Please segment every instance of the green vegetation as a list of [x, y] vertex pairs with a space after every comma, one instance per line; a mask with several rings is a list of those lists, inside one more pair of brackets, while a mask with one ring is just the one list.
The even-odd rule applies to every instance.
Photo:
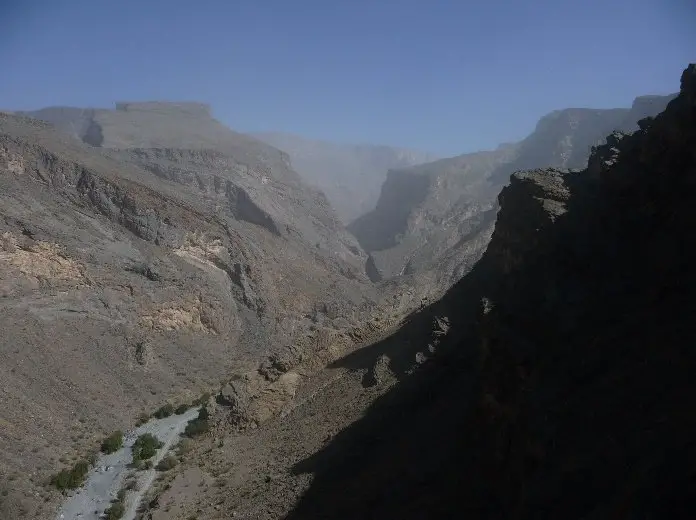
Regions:
[[205, 433], [209, 431], [209, 421], [208, 423], [209, 414], [206, 408], [202, 407], [197, 418], [189, 421], [185, 429], [184, 434], [189, 437], [194, 437]]
[[136, 427], [140, 426], [148, 422], [150, 418], [150, 417], [147, 413], [143, 412], [137, 417], [136, 422]]
[[133, 461], [136, 465], [142, 461], [149, 459], [154, 456], [158, 449], [162, 447], [163, 443], [159, 441], [156, 437], [151, 434], [147, 433], [139, 436], [136, 440], [132, 448], [133, 457]]
[[121, 489], [118, 494], [116, 499], [112, 501], [110, 507], [104, 511], [104, 518], [107, 520], [118, 520], [124, 516], [125, 512], [125, 497], [126, 493], [125, 489]]
[[165, 457], [157, 464], [156, 469], [159, 471], [167, 471], [174, 468], [178, 464], [178, 460], [173, 456], [169, 455]]
[[119, 431], [116, 431], [106, 438], [104, 440], [101, 445], [101, 451], [106, 454], [110, 454], [115, 452], [119, 450], [123, 445], [123, 432]]
[[177, 415], [181, 415], [185, 413], [189, 408], [189, 405], [185, 404], [180, 404], [174, 411], [174, 413]]
[[125, 513], [125, 506], [123, 502], [117, 501], [113, 501], [109, 508], [104, 511], [104, 518], [107, 520], [117, 520], [123, 517]]
[[153, 465], [151, 460], [138, 460], [133, 462], [133, 465], [136, 469], [141, 470], [149, 470], [153, 468]]
[[209, 425], [207, 420], [202, 420], [195, 419], [190, 421], [186, 427], [184, 433], [187, 436], [192, 438], [205, 433], [209, 431]]
[[80, 487], [84, 482], [86, 476], [89, 471], [90, 466], [89, 462], [83, 460], [78, 462], [70, 469], [64, 469], [50, 479], [50, 483], [58, 489], [62, 491], [69, 489], [74, 489]]
[[158, 419], [162, 419], [171, 416], [174, 412], [174, 408], [172, 404], [168, 403], [161, 407], [153, 413], [153, 417]]

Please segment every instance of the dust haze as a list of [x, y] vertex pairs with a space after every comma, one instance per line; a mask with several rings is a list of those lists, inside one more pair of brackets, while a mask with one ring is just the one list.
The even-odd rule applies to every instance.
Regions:
[[667, 94], [646, 93], [610, 108], [561, 108], [536, 114], [537, 122], [527, 135], [513, 143], [502, 129], [498, 146], [457, 154], [365, 141], [350, 143], [280, 129], [254, 132], [234, 127], [210, 99], [113, 99], [110, 106], [49, 104], [21, 110], [6, 105], [0, 120], [0, 518], [50, 520], [396, 519], [693, 518], [694, 512], [696, 357], [693, 350], [696, 285], [693, 246], [696, 164], [696, 66], [685, 62]]

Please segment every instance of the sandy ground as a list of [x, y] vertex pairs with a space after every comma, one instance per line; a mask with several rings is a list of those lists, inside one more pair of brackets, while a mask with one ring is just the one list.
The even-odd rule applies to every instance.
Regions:
[[[154, 419], [136, 429], [126, 433], [123, 448], [111, 455], [101, 455], [95, 467], [91, 470], [83, 487], [67, 499], [56, 516], [57, 520], [98, 520], [122, 487], [126, 476], [133, 470], [128, 467], [132, 460], [131, 448], [137, 437], [145, 433], [152, 433], [165, 444], [152, 459], [154, 467], [178, 440], [188, 422], [197, 416], [199, 408], [192, 408], [182, 415], [175, 415], [162, 419]], [[123, 520], [132, 520], [135, 516], [140, 499], [148, 490], [156, 476], [156, 469], [136, 472], [138, 482], [137, 491], [129, 492], [126, 498], [126, 513]]]

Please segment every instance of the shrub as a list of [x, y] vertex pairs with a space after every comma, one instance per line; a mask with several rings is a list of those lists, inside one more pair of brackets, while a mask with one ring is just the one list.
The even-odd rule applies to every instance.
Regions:
[[[104, 518], [107, 520], [119, 520], [124, 516], [125, 512], [125, 507], [124, 503], [123, 498], [112, 501], [111, 506], [104, 511]], [[119, 496], [121, 495], [119, 492]]]
[[208, 420], [209, 414], [206, 408], [202, 407], [197, 418], [189, 421], [185, 429], [184, 434], [189, 437], [194, 437], [200, 435], [209, 431], [209, 425]]
[[87, 461], [79, 461], [70, 470], [66, 469], [62, 470], [51, 478], [50, 483], [58, 489], [61, 490], [74, 489], [80, 487], [84, 482], [86, 476], [89, 471], [90, 466]]
[[155, 418], [160, 419], [168, 417], [172, 415], [174, 411], [173, 404], [167, 403], [154, 412], [153, 415]]
[[209, 431], [209, 425], [207, 420], [202, 420], [194, 419], [188, 423], [185, 429], [184, 434], [189, 437], [194, 437], [205, 433]]
[[147, 413], [143, 412], [137, 417], [136, 422], [136, 427], [144, 424], [148, 422], [150, 418], [150, 417]]
[[189, 406], [185, 404], [180, 404], [174, 411], [174, 413], [177, 415], [181, 415], [185, 413], [188, 410]]
[[148, 470], [152, 469], [153, 465], [151, 460], [138, 460], [133, 463], [137, 470]]
[[123, 432], [119, 431], [116, 431], [106, 438], [104, 440], [101, 445], [101, 451], [106, 454], [110, 454], [115, 452], [119, 450], [123, 445]]
[[159, 471], [167, 471], [174, 468], [178, 462], [176, 458], [170, 455], [165, 457], [157, 464], [156, 469]]
[[136, 463], [143, 460], [146, 460], [154, 456], [158, 449], [162, 447], [163, 443], [158, 440], [154, 435], [147, 433], [139, 436], [136, 440], [132, 448], [133, 460]]

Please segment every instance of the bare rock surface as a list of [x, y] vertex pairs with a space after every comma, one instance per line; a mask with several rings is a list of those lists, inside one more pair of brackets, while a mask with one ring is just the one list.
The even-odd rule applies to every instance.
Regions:
[[501, 145], [497, 150], [473, 153], [389, 172], [376, 207], [373, 211], [357, 219], [349, 227], [369, 255], [366, 271], [374, 281], [412, 274], [425, 280], [417, 283], [437, 287], [432, 296], [438, 296], [471, 269], [483, 252], [490, 238], [498, 207], [496, 197], [513, 172], [524, 169], [549, 167], [577, 169], [586, 167], [591, 148], [614, 130], [627, 132], [638, 129], [638, 120], [658, 114], [674, 96], [644, 96], [636, 99], [630, 109], [567, 109], [555, 111], [541, 118], [533, 132], [521, 142]]
[[[0, 518], [54, 518], [63, 497], [47, 486], [50, 476], [88, 455], [111, 431], [130, 428], [137, 416], [165, 404], [190, 404], [203, 393], [211, 429], [189, 444], [178, 469], [145, 483], [144, 518], [405, 518], [476, 516], [486, 518], [553, 518], [574, 510], [578, 518], [607, 517], [619, 510], [630, 515], [690, 512], [691, 462], [693, 381], [693, 260], [686, 238], [693, 227], [694, 65], [683, 75], [681, 94], [658, 116], [661, 98], [638, 99], [630, 111], [567, 110], [548, 115], [525, 142], [407, 170], [393, 173], [374, 213], [351, 227], [370, 254], [344, 229], [323, 194], [305, 185], [283, 152], [219, 125], [205, 105], [190, 103], [118, 103], [116, 110], [51, 108], [32, 114], [53, 124], [15, 114], [0, 114], [0, 421]], [[583, 167], [600, 126], [611, 135]]]
[[[696, 399], [693, 313], [696, 290], [692, 238], [696, 166], [696, 65], [690, 65], [682, 76], [681, 92], [655, 120], [642, 120], [635, 134], [612, 138], [591, 152], [588, 168], [579, 171], [548, 168], [515, 173], [501, 194], [492, 240], [473, 269], [437, 301], [426, 304], [392, 327], [391, 334], [365, 334], [365, 347], [352, 350], [298, 385], [292, 409], [241, 432], [223, 425], [194, 449], [169, 488], [160, 489], [158, 502], [147, 512], [153, 519], [178, 518], [223, 519], [482, 518], [495, 519], [671, 517], [692, 518], [696, 510], [692, 448], [696, 427], [691, 403]], [[308, 361], [299, 361], [287, 372], [302, 375]], [[196, 481], [196, 492], [181, 492]]]
[[[259, 393], [273, 393], [273, 406], [255, 410], [264, 418], [293, 396], [291, 375], [266, 391], [267, 379], [255, 370], [278, 345], [302, 345], [309, 357], [331, 336], [351, 345], [350, 333], [372, 311], [378, 295], [363, 272], [366, 256], [337, 218], [321, 193], [303, 183], [283, 153], [248, 136], [235, 133], [216, 122], [205, 108], [195, 104], [120, 104], [116, 110], [47, 109], [34, 114], [55, 124], [19, 115], [0, 113], [0, 328], [4, 331], [0, 344], [0, 425], [0, 481], [10, 482], [16, 499], [2, 501], [12, 518], [52, 518], [59, 496], [45, 485], [51, 475], [89, 454], [111, 431], [128, 428], [142, 412], [151, 412], [166, 402], [186, 403], [245, 374], [254, 374], [249, 383]], [[321, 329], [309, 318], [322, 309]]]

